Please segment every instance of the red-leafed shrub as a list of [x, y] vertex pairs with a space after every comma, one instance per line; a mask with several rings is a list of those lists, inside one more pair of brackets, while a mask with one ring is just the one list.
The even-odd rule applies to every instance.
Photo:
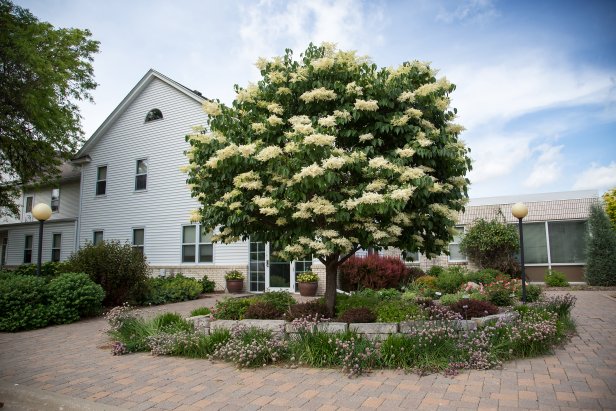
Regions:
[[372, 323], [376, 321], [377, 317], [375, 313], [371, 309], [364, 307], [357, 307], [353, 308], [350, 308], [343, 313], [340, 317], [341, 321], [349, 323]]
[[375, 290], [390, 288], [397, 288], [408, 281], [409, 271], [402, 260], [396, 257], [383, 257], [375, 254], [363, 257], [353, 256], [340, 267], [340, 276], [341, 286], [343, 290], [350, 291], [367, 288]]
[[484, 317], [490, 315], [497, 314], [499, 311], [498, 307], [493, 304], [489, 302], [470, 299], [462, 299], [456, 303], [449, 306], [451, 310], [460, 314], [467, 319], [473, 318]]

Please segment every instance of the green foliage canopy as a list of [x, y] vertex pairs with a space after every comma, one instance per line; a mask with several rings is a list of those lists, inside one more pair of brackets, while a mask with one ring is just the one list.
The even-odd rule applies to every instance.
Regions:
[[605, 206], [605, 210], [611, 222], [613, 228], [616, 229], [616, 188], [614, 188], [603, 194], [603, 198]]
[[[430, 255], [440, 254], [452, 237], [452, 228], [467, 199], [467, 172], [470, 168], [469, 150], [458, 137], [463, 128], [453, 123], [457, 110], [449, 108], [449, 95], [456, 87], [444, 78], [436, 80], [436, 71], [420, 61], [406, 62], [397, 68], [378, 68], [365, 57], [358, 57], [355, 52], [337, 51], [333, 45], [311, 46], [296, 61], [288, 48], [284, 56], [256, 62], [263, 79], [245, 88], [236, 86], [237, 97], [230, 107], [211, 100], [203, 104], [209, 123], [187, 137], [192, 147], [187, 153], [189, 164], [186, 168], [193, 195], [202, 203], [192, 220], [201, 222], [206, 229], [221, 228], [213, 240], [229, 243], [242, 239], [270, 242], [282, 257], [291, 258], [313, 255], [321, 260], [330, 272], [360, 248], [393, 246]], [[326, 294], [336, 285], [328, 278]], [[328, 308], [334, 308], [328, 298]]]
[[98, 42], [90, 39], [91, 34], [89, 30], [55, 28], [49, 23], [40, 21], [27, 10], [15, 5], [8, 0], [0, 0], [0, 209], [15, 214], [18, 210], [15, 200], [23, 184], [37, 183], [42, 184], [50, 183], [57, 177], [59, 164], [72, 156], [82, 139], [79, 109], [76, 102], [80, 100], [92, 100], [90, 93], [97, 85], [93, 78], [92, 55], [98, 52]]
[[460, 246], [461, 252], [467, 256], [469, 260], [480, 268], [492, 268], [512, 276], [516, 275], [519, 269], [519, 265], [515, 259], [515, 255], [519, 250], [519, 237], [515, 225], [506, 224], [495, 219], [490, 221], [480, 219], [474, 222], [462, 239]]

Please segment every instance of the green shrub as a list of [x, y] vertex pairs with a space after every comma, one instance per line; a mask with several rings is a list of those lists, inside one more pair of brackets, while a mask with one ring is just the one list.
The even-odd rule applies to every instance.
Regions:
[[419, 306], [413, 302], [400, 300], [401, 301], [385, 301], [378, 304], [375, 310], [376, 312], [378, 322], [398, 322], [408, 320], [409, 318], [418, 316], [421, 312], [421, 310]]
[[462, 294], [460, 293], [456, 293], [454, 294], [446, 294], [442, 296], [439, 300], [442, 305], [446, 305], [448, 306], [456, 303], [462, 299]]
[[[526, 286], [526, 301], [530, 303], [538, 301], [541, 297], [542, 293], [542, 288], [536, 285], [528, 284]], [[522, 291], [521, 286], [520, 288], [517, 292], [517, 296], [521, 301], [522, 297]]]
[[187, 332], [189, 331], [193, 331], [193, 327], [192, 323], [187, 321], [178, 313], [166, 312], [167, 313], [162, 313], [154, 317], [151, 321], [154, 328], [156, 332], [164, 332], [171, 333], [183, 331]]
[[52, 279], [47, 286], [49, 299], [49, 318], [51, 322], [58, 324], [64, 324], [76, 321], [83, 317], [87, 317], [100, 314], [104, 297], [104, 292], [101, 286], [93, 282], [86, 273], [65, 273], [56, 278]]
[[96, 245], [89, 243], [71, 256], [66, 263], [69, 269], [74, 272], [83, 272], [89, 275], [92, 280], [103, 287], [105, 294], [105, 298], [103, 302], [104, 306], [119, 306], [126, 302], [136, 302], [140, 300], [147, 289], [146, 281], [148, 276], [148, 266], [144, 257], [141, 253], [134, 251], [130, 244], [121, 244], [117, 242], [110, 242], [104, 241]]
[[495, 220], [487, 221], [483, 219], [478, 219], [470, 228], [463, 237], [460, 243], [460, 251], [467, 256], [470, 261], [480, 268], [491, 268], [507, 274], [513, 277], [519, 272], [519, 264], [515, 256], [519, 249], [519, 240], [517, 231], [515, 225], [508, 224]]
[[437, 287], [437, 277], [435, 277], [430, 275], [426, 275], [416, 279], [413, 284], [420, 289], [422, 289], [426, 288], [432, 290], [436, 289]]
[[594, 286], [612, 286], [616, 285], [616, 231], [611, 225], [608, 217], [602, 206], [598, 205], [592, 205], [588, 222], [589, 228], [586, 238], [586, 258], [585, 275], [587, 283]]
[[544, 277], [544, 281], [547, 286], [554, 287], [568, 287], [569, 284], [564, 273], [554, 270], [546, 270], [546, 273]]
[[143, 305], [155, 305], [197, 299], [201, 293], [202, 289], [202, 283], [196, 279], [185, 277], [181, 274], [174, 275], [176, 276], [166, 277], [148, 278], [146, 281], [147, 289], [139, 302]]
[[[367, 293], [363, 292], [350, 295], [339, 294], [336, 298], [336, 313], [339, 318], [344, 312], [350, 308], [364, 307], [369, 308], [373, 308], [379, 303], [379, 299], [377, 295], [371, 290]], [[371, 291], [374, 294], [370, 295]]]
[[440, 276], [446, 269], [444, 267], [436, 265], [435, 265], [431, 267], [430, 267], [426, 273], [427, 276], [436, 277]]
[[191, 311], [190, 316], [196, 316], [207, 315], [211, 314], [211, 310], [209, 308], [205, 307], [201, 307]]
[[31, 276], [12, 275], [0, 279], [0, 331], [14, 331], [31, 329], [45, 327], [48, 323], [47, 292], [45, 279], [39, 277]]
[[209, 279], [207, 275], [204, 275], [204, 276], [201, 281], [202, 287], [202, 292], [205, 293], [211, 293], [215, 291], [215, 282]]
[[465, 280], [468, 282], [474, 282], [474, 283], [487, 285], [495, 280], [497, 276], [504, 274], [494, 269], [487, 268], [483, 269], [473, 272], [467, 272], [465, 275]]
[[345, 311], [341, 317], [340, 316], [340, 321], [348, 323], [372, 323], [376, 321], [376, 316], [374, 312], [370, 309], [365, 307], [358, 307], [356, 308], [351, 308]]
[[437, 277], [436, 282], [436, 288], [444, 293], [451, 294], [455, 293], [459, 290], [461, 285], [465, 283], [465, 279], [463, 270], [456, 267], [451, 267], [443, 272]]
[[293, 295], [288, 292], [284, 291], [268, 291], [255, 298], [261, 301], [271, 304], [281, 313], [285, 312], [293, 305], [297, 303]]
[[[63, 273], [69, 272], [66, 264], [62, 262], [46, 262], [41, 264], [41, 276], [49, 279], [57, 276]], [[37, 275], [37, 264], [22, 264], [12, 271], [15, 275]]]
[[255, 300], [248, 298], [226, 298], [217, 302], [213, 313], [215, 319], [235, 320], [239, 320], [244, 318], [244, 314], [250, 305]]

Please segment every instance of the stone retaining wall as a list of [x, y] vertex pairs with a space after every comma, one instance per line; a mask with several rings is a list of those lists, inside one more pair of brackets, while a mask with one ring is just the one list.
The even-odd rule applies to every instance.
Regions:
[[[334, 333], [339, 332], [354, 331], [371, 339], [385, 339], [392, 334], [407, 334], [415, 330], [420, 329], [428, 322], [425, 321], [406, 321], [398, 323], [358, 323], [328, 322], [316, 323], [316, 330]], [[238, 326], [267, 330], [275, 333], [292, 335], [298, 333], [298, 325], [282, 320], [257, 320], [253, 319], [243, 320], [211, 320], [209, 316], [202, 316], [190, 317], [186, 320], [193, 322], [196, 330], [203, 333], [208, 334], [216, 330], [223, 329], [230, 330]], [[474, 330], [492, 320], [502, 320], [506, 322], [511, 322], [520, 316], [517, 312], [507, 312], [480, 318], [474, 318], [470, 320], [455, 320], [451, 322], [455, 330], [459, 332]]]

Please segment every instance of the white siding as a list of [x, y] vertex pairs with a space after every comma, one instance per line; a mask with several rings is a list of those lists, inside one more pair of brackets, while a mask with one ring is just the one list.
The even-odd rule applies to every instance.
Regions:
[[[60, 195], [59, 212], [54, 212], [48, 221], [58, 220], [70, 218], [77, 218], [79, 213], [80, 184], [78, 180], [77, 182], [65, 183], [60, 184]], [[6, 216], [0, 219], [0, 226], [6, 224], [13, 224], [21, 222], [37, 222], [30, 214], [25, 214], [25, 198], [29, 196], [33, 196], [33, 206], [39, 203], [43, 203], [51, 205], [51, 196], [52, 188], [43, 188], [35, 191], [27, 191], [17, 200], [20, 208], [20, 214], [19, 218], [9, 217]]]
[[243, 265], [249, 263], [249, 241], [244, 242], [238, 242], [230, 244], [214, 244], [214, 263], [218, 265]]
[[[179, 171], [179, 166], [188, 163], [183, 153], [190, 145], [184, 141], [192, 126], [205, 124], [206, 116], [198, 102], [155, 77], [88, 151], [91, 162], [83, 166], [81, 221], [79, 231], [79, 241], [81, 245], [92, 240], [94, 230], [104, 230], [104, 240], [118, 240], [122, 242], [132, 242], [132, 228], [145, 228], [145, 253], [150, 264], [156, 266], [181, 265], [181, 226], [189, 223], [190, 211], [198, 207], [185, 183], [186, 175]], [[248, 260], [248, 246], [241, 244], [235, 245], [215, 245], [215, 265]], [[136, 160], [148, 158], [147, 191], [134, 191]], [[95, 196], [97, 167], [107, 165], [106, 195]], [[153, 108], [161, 109], [164, 119], [144, 123], [145, 115]]]
[[[38, 256], [38, 243], [39, 223], [31, 223], [10, 227], [8, 230], [7, 265], [14, 266], [21, 265], [23, 262], [25, 242], [26, 235], [33, 235], [32, 254], [32, 263], [36, 263]], [[43, 243], [42, 262], [51, 261], [52, 234], [61, 234], [61, 261], [67, 259], [73, 253], [73, 246], [75, 239], [75, 221], [63, 222], [49, 222], [45, 223], [43, 233]]]

